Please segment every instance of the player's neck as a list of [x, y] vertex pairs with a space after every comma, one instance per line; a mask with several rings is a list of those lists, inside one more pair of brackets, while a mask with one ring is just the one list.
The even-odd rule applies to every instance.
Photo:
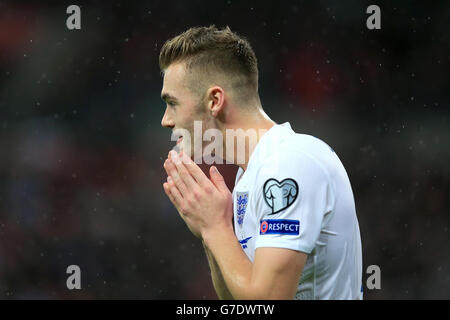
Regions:
[[[275, 125], [275, 122], [269, 118], [262, 108], [259, 108], [250, 114], [239, 115], [234, 118], [237, 120], [232, 123], [227, 124], [226, 129], [232, 129], [236, 137], [233, 144], [234, 150], [233, 159], [227, 159], [240, 167], [245, 171], [246, 170], [251, 156], [257, 144], [263, 135], [271, 128]], [[240, 146], [240, 141], [245, 141], [245, 149]], [[243, 150], [245, 150], [244, 154], [242, 156]]]

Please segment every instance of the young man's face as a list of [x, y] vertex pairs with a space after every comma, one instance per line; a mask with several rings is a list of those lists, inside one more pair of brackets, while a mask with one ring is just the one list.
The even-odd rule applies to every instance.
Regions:
[[[186, 74], [184, 63], [176, 63], [171, 65], [165, 70], [164, 75], [163, 86], [161, 94], [162, 99], [166, 102], [166, 109], [161, 123], [163, 127], [169, 128], [173, 130], [180, 129], [186, 129], [190, 134], [190, 150], [191, 156], [194, 152], [194, 121], [202, 121], [202, 129], [205, 130], [205, 124], [207, 116], [206, 107], [198, 96], [189, 89], [187, 85]], [[180, 138], [177, 142], [177, 145], [180, 150], [187, 150], [189, 139]]]

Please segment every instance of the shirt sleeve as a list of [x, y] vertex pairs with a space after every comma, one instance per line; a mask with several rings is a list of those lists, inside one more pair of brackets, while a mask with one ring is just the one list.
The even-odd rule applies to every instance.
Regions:
[[319, 236], [325, 214], [334, 209], [334, 194], [329, 176], [323, 166], [311, 156], [305, 153], [295, 153], [291, 152], [282, 157], [278, 155], [275, 159], [268, 159], [260, 168], [256, 184], [255, 202], [257, 219], [257, 225], [255, 247], [271, 247], [286, 248], [304, 252], [308, 254], [312, 251]]

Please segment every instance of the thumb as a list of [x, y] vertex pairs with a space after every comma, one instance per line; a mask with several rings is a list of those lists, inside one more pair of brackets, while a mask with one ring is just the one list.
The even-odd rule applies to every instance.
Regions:
[[211, 180], [220, 192], [221, 191], [229, 191], [227, 186], [222, 175], [221, 175], [218, 170], [215, 166], [211, 166], [213, 167], [210, 167], [210, 174]]

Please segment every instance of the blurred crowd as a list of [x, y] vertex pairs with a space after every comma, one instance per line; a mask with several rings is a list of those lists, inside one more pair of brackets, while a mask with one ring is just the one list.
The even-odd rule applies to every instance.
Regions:
[[[366, 3], [358, 1], [331, 1], [241, 2], [235, 1], [211, 2], [198, 1], [141, 1], [81, 2], [81, 30], [67, 30], [66, 25], [66, 5], [43, 2], [0, 2], [0, 299], [216, 299], [201, 242], [190, 233], [165, 195], [162, 186], [166, 176], [162, 165], [174, 143], [170, 138], [170, 131], [160, 125], [165, 106], [160, 97], [162, 79], [158, 65], [159, 50], [164, 41], [192, 26], [214, 24], [219, 27], [228, 26], [251, 42], [259, 61], [261, 101], [266, 112], [277, 123], [290, 122], [295, 131], [313, 135], [327, 142], [337, 153], [347, 170], [353, 188], [362, 238], [364, 271], [371, 264], [381, 268], [381, 290], [364, 290], [366, 299], [441, 299], [450, 297], [449, 134], [449, 80], [450, 51], [448, 27], [450, 5], [444, 2], [414, 3], [403, 1], [381, 5], [382, 29], [373, 31], [366, 29]], [[66, 268], [74, 264], [81, 267], [81, 290], [68, 290]], [[232, 189], [236, 166], [221, 166]]]

